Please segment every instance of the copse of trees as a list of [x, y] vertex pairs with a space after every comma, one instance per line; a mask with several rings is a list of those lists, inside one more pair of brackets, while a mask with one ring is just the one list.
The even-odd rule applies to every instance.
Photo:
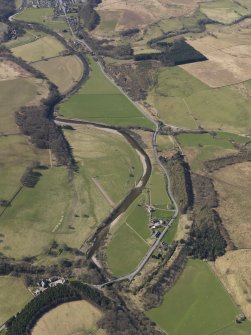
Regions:
[[[59, 165], [66, 165], [72, 168], [76, 168], [75, 161], [73, 157], [71, 148], [65, 138], [60, 126], [56, 125], [53, 119], [48, 118], [48, 114], [49, 112], [45, 105], [37, 106], [26, 107], [22, 107], [15, 115], [17, 124], [25, 135], [30, 136], [31, 142], [39, 148], [42, 149], [51, 149], [56, 158]], [[52, 101], [55, 100], [51, 97]]]
[[169, 172], [171, 181], [171, 187], [173, 191], [176, 202], [177, 202], [180, 213], [185, 213], [191, 209], [193, 205], [193, 190], [191, 178], [190, 168], [186, 161], [185, 161], [183, 156], [179, 152], [172, 157], [168, 158], [160, 157], [161, 162], [164, 164]]

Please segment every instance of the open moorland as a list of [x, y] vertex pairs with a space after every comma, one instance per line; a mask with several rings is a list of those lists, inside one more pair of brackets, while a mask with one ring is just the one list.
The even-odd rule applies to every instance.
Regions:
[[198, 7], [198, 3], [202, 1], [198, 0], [194, 0], [190, 1], [183, 0], [168, 1], [170, 0], [161, 1], [155, 0], [139, 1], [135, 2], [130, 0], [126, 2], [121, 0], [117, 1], [111, 0], [105, 0], [98, 6], [98, 11], [105, 22], [106, 21], [115, 21], [114, 26], [116, 23], [116, 30], [124, 30], [139, 27], [149, 26], [152, 23], [159, 21], [164, 18], [178, 17], [186, 15], [187, 16], [191, 15], [195, 12]]
[[70, 56], [61, 56], [33, 63], [33, 66], [45, 74], [49, 80], [53, 82], [59, 89], [60, 93], [64, 94], [70, 90], [80, 79], [82, 75], [83, 71], [83, 64], [77, 56], [74, 55]]
[[250, 334], [251, 328], [251, 324], [247, 321], [240, 325], [235, 324], [235, 318], [241, 312], [233, 303], [229, 296], [222, 286], [220, 282], [211, 271], [207, 263], [196, 260], [189, 260], [184, 271], [176, 284], [164, 297], [163, 303], [158, 307], [147, 312], [148, 316], [170, 335], [195, 334], [206, 335], [210, 334], [231, 335], [246, 335]]
[[159, 70], [157, 80], [155, 86], [150, 92], [148, 98], [148, 102], [156, 108], [159, 113], [160, 119], [169, 124], [191, 129], [201, 127], [206, 129], [230, 131], [235, 132], [240, 132], [244, 133], [249, 131], [251, 126], [251, 108], [249, 100], [231, 87], [225, 87], [214, 89], [210, 88], [197, 79], [193, 77], [179, 67], [174, 67], [170, 68], [163, 68]]
[[0, 276], [0, 325], [1, 325], [18, 312], [20, 312], [23, 307], [32, 299], [32, 295], [24, 285], [23, 279], [19, 278], [12, 277], [6, 276]]
[[45, 334], [50, 335], [93, 335], [104, 335], [106, 334], [104, 330], [98, 328], [97, 323], [102, 317], [103, 313], [96, 307], [88, 302], [83, 300], [84, 301], [77, 301], [73, 302], [65, 303], [53, 309], [46, 314], [38, 321], [33, 330], [31, 335], [41, 335]]
[[60, 105], [59, 112], [62, 115], [66, 117], [82, 119], [88, 121], [109, 124], [119, 126], [121, 125], [126, 126], [137, 126], [153, 128], [153, 124], [143, 116], [133, 103], [120, 92], [118, 88], [111, 83], [102, 72], [99, 66], [95, 63], [93, 59], [89, 57], [91, 68], [91, 72], [88, 80], [75, 95], [70, 98]]
[[210, 27], [210, 31], [200, 38], [195, 35], [187, 40], [189, 44], [202, 53], [209, 59], [207, 61], [183, 65], [181, 67], [194, 76], [211, 87], [219, 87], [236, 84], [251, 79], [251, 72], [250, 68], [251, 62], [249, 56], [251, 48], [250, 37], [250, 19], [246, 19], [238, 24], [228, 27], [218, 25]]
[[251, 215], [250, 201], [251, 191], [251, 163], [249, 162], [232, 165], [219, 170], [214, 173], [214, 182], [217, 193], [218, 192], [220, 201], [219, 212], [225, 226], [229, 233], [231, 238], [238, 248], [251, 248], [251, 243], [250, 239], [251, 229], [250, 225]]
[[30, 62], [34, 62], [58, 56], [65, 50], [64, 46], [57, 40], [53, 37], [48, 35], [43, 37], [42, 37], [30, 43], [25, 44], [12, 48], [12, 52], [13, 52], [15, 56], [23, 58], [25, 61]]

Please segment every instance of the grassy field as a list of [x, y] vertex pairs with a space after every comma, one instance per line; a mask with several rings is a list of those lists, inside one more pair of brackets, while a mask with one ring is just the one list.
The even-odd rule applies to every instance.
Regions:
[[[111, 210], [129, 191], [142, 175], [143, 169], [139, 157], [122, 136], [104, 131], [99, 131], [85, 127], [77, 131], [66, 131], [66, 135], [73, 149], [74, 154], [79, 164], [79, 172], [75, 174], [74, 179], [70, 181], [66, 168], [53, 168], [42, 171], [42, 176], [34, 189], [24, 188], [13, 201], [12, 206], [8, 208], [0, 218], [0, 232], [3, 236], [0, 251], [8, 255], [18, 258], [30, 255], [43, 256], [53, 239], [60, 244], [65, 243], [69, 246], [79, 248], [83, 242], [100, 222], [109, 214]], [[26, 140], [21, 141], [20, 135], [0, 138], [0, 146], [4, 155], [8, 157], [7, 161], [3, 158], [4, 178], [0, 180], [0, 184], [3, 188], [1, 198], [9, 198], [20, 184], [19, 180], [26, 166], [33, 160], [41, 160], [40, 152], [36, 152], [22, 151], [27, 147]], [[49, 159], [49, 154], [45, 152]]]
[[129, 100], [105, 77], [96, 63], [90, 58], [91, 69], [92, 69], [89, 79], [77, 93], [59, 107], [59, 113], [66, 117], [78, 118], [90, 121], [114, 125], [118, 125], [127, 126], [132, 125], [153, 128], [153, 124], [145, 118]]
[[161, 208], [166, 209], [171, 206], [171, 203], [166, 190], [166, 182], [165, 178], [163, 174], [158, 168], [159, 167], [155, 167], [153, 170], [150, 180], [151, 200], [152, 205], [153, 205], [158, 208]]
[[115, 204], [119, 203], [139, 180], [143, 173], [143, 168], [139, 156], [123, 137], [115, 133], [84, 126], [74, 126], [76, 130], [74, 131], [65, 131], [66, 136], [73, 148], [73, 152], [75, 157], [79, 163], [79, 167], [84, 175], [84, 179], [89, 179], [89, 183], [93, 185], [94, 188], [97, 188], [92, 180], [94, 178]]
[[48, 17], [52, 17], [53, 15], [53, 8], [33, 8], [31, 7], [26, 9], [15, 17], [17, 18], [15, 19], [24, 21], [29, 22], [45, 23]]
[[13, 52], [15, 56], [23, 58], [25, 61], [30, 62], [34, 62], [53, 57], [59, 56], [61, 52], [65, 50], [64, 46], [57, 40], [54, 37], [50, 36], [45, 36], [43, 37], [38, 39], [30, 43], [29, 43], [12, 48], [12, 52]]
[[169, 335], [183, 335], [181, 334], [192, 335], [196, 334], [205, 335], [213, 334], [228, 335], [248, 335], [251, 331], [251, 324], [247, 321], [240, 325], [235, 324], [235, 317], [241, 312], [233, 303], [230, 297], [219, 281], [211, 271], [206, 263], [196, 260], [189, 260], [187, 265], [183, 273], [174, 287], [165, 295], [163, 303], [158, 307], [146, 312], [147, 316], [158, 324], [163, 330], [167, 331]]
[[[59, 241], [64, 240], [64, 235], [71, 234], [77, 235], [76, 231], [69, 228], [67, 220], [68, 207], [70, 207], [72, 194], [70, 190], [67, 176], [67, 172], [65, 168], [53, 168], [51, 169], [42, 171], [42, 176], [35, 188], [24, 188], [15, 199], [11, 207], [8, 208], [0, 218], [0, 232], [3, 236], [0, 246], [0, 251], [5, 254], [19, 259], [26, 256], [38, 255], [45, 251], [51, 241], [57, 237], [59, 231]], [[64, 221], [61, 222], [62, 216]]]
[[33, 64], [34, 67], [44, 73], [47, 77], [51, 81], [58, 86], [60, 92], [63, 94], [69, 91], [80, 79], [82, 75], [83, 71], [83, 65], [81, 61], [77, 56], [73, 55], [74, 56], [61, 56], [44, 61], [41, 61]]
[[0, 325], [1, 325], [18, 312], [32, 299], [32, 296], [25, 286], [22, 279], [8, 276], [0, 276]]
[[[137, 234], [133, 231], [131, 227], [124, 222], [119, 228], [118, 230], [113, 233], [113, 237], [108, 245], [107, 252], [107, 258], [108, 266], [114, 275], [118, 277], [124, 275], [133, 271], [137, 266], [146, 253], [149, 247], [147, 243]], [[146, 224], [148, 223], [140, 221], [141, 224]], [[140, 218], [140, 215], [137, 216]]]
[[235, 21], [243, 16], [250, 14], [250, 12], [247, 7], [243, 4], [244, 6], [240, 5], [242, 4], [231, 0], [218, 0], [211, 3], [204, 3], [200, 5], [200, 10], [211, 19], [224, 24], [224, 23], [227, 24], [231, 23]]
[[214, 130], [221, 129], [225, 131], [236, 132], [246, 132], [250, 129], [251, 123], [251, 108], [249, 101], [231, 87], [225, 87], [214, 89], [210, 88], [178, 67], [164, 68], [159, 71], [157, 83], [148, 96], [148, 101], [159, 111], [160, 119], [167, 123], [187, 128], [196, 128], [199, 126]]
[[20, 20], [28, 22], [34, 22], [45, 25], [49, 28], [57, 31], [60, 32], [65, 29], [69, 29], [67, 23], [64, 18], [57, 19], [53, 19], [54, 13], [53, 8], [34, 8], [30, 7], [26, 9], [21, 13], [15, 17], [18, 20]]
[[98, 328], [97, 323], [102, 317], [103, 313], [98, 308], [86, 301], [75, 301], [73, 302], [65, 303], [53, 309], [44, 315], [37, 323], [33, 329], [32, 335], [41, 335], [45, 334], [50, 335], [104, 335], [106, 334], [104, 330]]
[[177, 139], [184, 151], [187, 156], [192, 168], [195, 170], [202, 168], [204, 161], [212, 159], [235, 152], [233, 143], [246, 143], [248, 140], [248, 138], [229, 133], [215, 133], [214, 135], [210, 134], [182, 134], [177, 136]]

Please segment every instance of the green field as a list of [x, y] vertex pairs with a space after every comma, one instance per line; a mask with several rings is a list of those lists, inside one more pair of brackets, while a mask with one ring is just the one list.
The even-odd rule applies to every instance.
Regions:
[[50, 36], [47, 35], [34, 41], [30, 43], [25, 44], [12, 48], [12, 52], [13, 52], [15, 56], [23, 58], [25, 61], [30, 62], [34, 62], [53, 57], [59, 56], [65, 49], [63, 45], [56, 39], [54, 37]]
[[54, 13], [53, 8], [35, 8], [29, 7], [14, 18], [18, 20], [29, 22], [33, 22], [46, 25], [48, 27], [52, 29], [57, 31], [61, 31], [68, 28], [68, 26], [64, 18], [57, 19], [53, 19]]
[[99, 67], [92, 59], [90, 59], [91, 71], [89, 79], [77, 93], [62, 104], [60, 105], [59, 112], [62, 115], [66, 117], [83, 119], [89, 121], [114, 125], [121, 126], [127, 126], [132, 125], [153, 128], [153, 124], [145, 118], [129, 100], [104, 76]]
[[213, 334], [228, 335], [249, 335], [251, 332], [251, 324], [247, 321], [240, 325], [235, 324], [235, 317], [241, 312], [233, 303], [230, 297], [219, 281], [211, 271], [207, 263], [196, 260], [189, 260], [184, 271], [176, 284], [164, 297], [163, 303], [158, 307], [146, 312], [147, 316], [155, 322], [170, 335], [198, 335], [209, 335]]
[[171, 203], [167, 193], [166, 186], [166, 181], [164, 175], [158, 168], [159, 167], [155, 167], [152, 172], [151, 178], [149, 183], [151, 192], [151, 204], [157, 208], [167, 209], [167, 208], [171, 207]]
[[160, 119], [167, 123], [186, 128], [195, 128], [201, 126], [207, 129], [221, 130], [233, 132], [248, 132], [251, 125], [251, 106], [249, 101], [231, 87], [225, 87], [213, 89], [210, 88], [178, 67], [171, 68], [163, 68], [159, 70], [157, 82], [155, 86], [150, 92], [148, 98], [148, 102], [154, 106], [159, 111]]
[[45, 23], [48, 17], [52, 17], [53, 15], [53, 8], [33, 8], [31, 7], [26, 9], [15, 17], [17, 18], [15, 19], [24, 21], [29, 22]]
[[[131, 272], [135, 269], [146, 253], [149, 248], [148, 244], [141, 239], [130, 227], [124, 223], [120, 228], [113, 233], [112, 239], [108, 245], [107, 252], [107, 260], [109, 268], [115, 276], [121, 276]], [[141, 224], [146, 224], [146, 222], [141, 222]]]
[[22, 279], [8, 276], [0, 276], [0, 326], [5, 322], [11, 317], [21, 310], [32, 298], [31, 294], [26, 288]]

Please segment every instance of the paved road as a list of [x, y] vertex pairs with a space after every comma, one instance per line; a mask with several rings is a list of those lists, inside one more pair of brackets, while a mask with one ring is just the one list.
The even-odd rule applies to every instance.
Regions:
[[[154, 243], [137, 267], [133, 272], [126, 275], [118, 278], [96, 286], [97, 288], [101, 288], [105, 286], [110, 285], [114, 283], [123, 281], [127, 280], [131, 282], [136, 275], [141, 271], [156, 249], [159, 245], [161, 241], [177, 217], [179, 212], [177, 203], [176, 202], [171, 189], [170, 177], [165, 167], [159, 159], [157, 149], [157, 137], [159, 130], [159, 125], [157, 121], [152, 118], [150, 114], [149, 114], [138, 104], [133, 101], [121, 87], [117, 85], [114, 81], [105, 71], [100, 61], [96, 61], [101, 70], [108, 80], [110, 80], [120, 91], [123, 94], [133, 103], [148, 120], [155, 124], [156, 128], [155, 132], [154, 132], [152, 140], [152, 144], [154, 152], [155, 159], [157, 163], [163, 171], [167, 181], [167, 188], [168, 194], [175, 209], [174, 214], [168, 224], [163, 231], [159, 237]], [[70, 29], [73, 37], [78, 43], [82, 44], [86, 47], [89, 52], [93, 52], [92, 48], [83, 40], [78, 39], [75, 35], [68, 20], [67, 14], [64, 9], [64, 13]], [[62, 4], [62, 0], [58, 0], [62, 7], [63, 8]]]
[[[123, 281], [127, 280], [131, 282], [136, 275], [141, 271], [156, 249], [159, 245], [161, 241], [177, 217], [179, 212], [178, 210], [178, 206], [174, 198], [171, 188], [170, 177], [165, 167], [158, 158], [157, 145], [156, 141], [159, 130], [159, 125], [157, 121], [153, 119], [151, 115], [146, 112], [140, 105], [136, 103], [126, 94], [121, 87], [117, 85], [114, 81], [105, 71], [101, 62], [97, 61], [97, 65], [98, 64], [101, 70], [108, 80], [110, 80], [120, 91], [123, 94], [135, 105], [144, 116], [156, 126], [156, 129], [153, 135], [152, 142], [154, 153], [155, 159], [157, 163], [163, 171], [167, 181], [167, 188], [168, 194], [172, 202], [175, 209], [174, 214], [168, 224], [163, 231], [159, 237], [148, 251], [137, 267], [134, 271], [126, 275], [113, 280], [108, 281], [100, 285], [93, 286], [100, 289], [105, 286], [110, 285], [114, 283]], [[84, 45], [90, 52], [94, 52], [93, 51], [90, 46], [83, 40], [78, 39], [75, 35], [68, 20], [67, 14], [64, 7], [62, 0], [58, 0], [58, 4], [63, 10], [70, 29], [72, 35], [74, 40], [79, 43]], [[15, 15], [10, 17], [10, 21], [12, 21]], [[25, 8], [25, 4], [21, 10], [21, 11]]]
[[97, 285], [96, 288], [101, 288], [105, 286], [110, 285], [114, 283], [123, 281], [127, 280], [131, 282], [136, 275], [141, 271], [156, 249], [159, 245], [161, 241], [177, 217], [179, 213], [178, 206], [173, 195], [171, 188], [170, 177], [165, 167], [161, 162], [159, 159], [157, 149], [157, 145], [156, 141], [159, 129], [159, 128], [158, 124], [155, 132], [152, 139], [152, 143], [154, 152], [155, 159], [156, 161], [163, 171], [167, 180], [167, 188], [169, 196], [174, 206], [174, 214], [168, 224], [159, 237], [154, 243], [137, 267], [133, 272], [126, 275], [118, 278], [114, 280], [109, 281], [101, 285]]

